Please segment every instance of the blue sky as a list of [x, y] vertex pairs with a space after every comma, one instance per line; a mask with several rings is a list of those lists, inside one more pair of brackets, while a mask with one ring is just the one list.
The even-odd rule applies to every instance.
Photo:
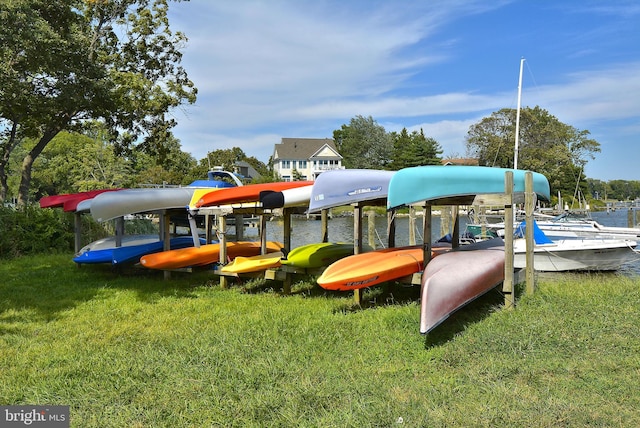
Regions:
[[503, 108], [516, 108], [520, 59], [525, 58], [522, 91], [522, 107], [539, 105], [562, 122], [589, 132], [601, 145], [601, 152], [586, 165], [586, 176], [602, 180], [640, 180], [640, 4], [635, 0], [514, 0], [396, 0], [269, 0], [195, 0], [170, 4], [171, 29], [184, 32], [189, 39], [182, 63], [199, 90], [197, 103], [174, 111], [178, 124], [174, 131], [184, 150], [201, 160], [212, 150], [240, 147], [245, 153], [266, 163], [281, 138], [332, 138], [333, 132], [356, 116], [371, 116], [388, 131], [423, 129], [426, 135], [440, 142], [446, 156], [465, 156], [465, 138], [470, 125]]

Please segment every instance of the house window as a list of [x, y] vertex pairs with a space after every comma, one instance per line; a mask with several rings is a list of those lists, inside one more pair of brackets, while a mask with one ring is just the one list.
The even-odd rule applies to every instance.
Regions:
[[302, 160], [298, 161], [298, 168], [301, 169], [306, 169], [307, 167], [307, 161], [305, 160]]
[[290, 163], [291, 165], [291, 161], [289, 160], [283, 160], [281, 161], [282, 165], [282, 168], [287, 169], [291, 168]]

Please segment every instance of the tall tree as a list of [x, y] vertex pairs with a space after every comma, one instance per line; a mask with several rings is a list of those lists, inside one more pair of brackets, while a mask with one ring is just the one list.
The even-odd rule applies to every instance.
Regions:
[[[583, 169], [589, 159], [595, 159], [594, 153], [600, 152], [600, 144], [589, 137], [589, 131], [577, 129], [561, 122], [547, 111], [537, 106], [533, 108], [525, 108], [521, 109], [518, 163], [518, 167], [542, 173], [549, 179], [552, 189], [559, 190], [565, 193], [573, 194], [576, 183], [580, 180], [584, 183]], [[512, 109], [502, 109], [470, 127], [466, 139], [467, 155], [478, 158], [480, 165], [505, 167], [510, 168], [514, 166], [516, 110]]]
[[[0, 52], [2, 60], [0, 67], [0, 120], [17, 126], [16, 139], [22, 135], [36, 138], [36, 142], [23, 159], [18, 201], [21, 205], [28, 201], [34, 161], [61, 130], [79, 130], [87, 119], [102, 119], [120, 150], [139, 142], [141, 148], [161, 156], [167, 153], [165, 146], [175, 122], [166, 113], [185, 102], [194, 103], [197, 91], [181, 65], [181, 48], [186, 39], [185, 35], [170, 31], [167, 14], [169, 0], [71, 0], [60, 2], [45, 0], [1, 0], [0, 17], [11, 25], [0, 25]], [[10, 152], [18, 140], [5, 139], [1, 150]]]
[[389, 134], [387, 134], [384, 128], [380, 125], [370, 116], [366, 118], [358, 115], [350, 121], [349, 125], [342, 125], [341, 129], [333, 131], [333, 135], [336, 146], [339, 152], [343, 157], [343, 163], [346, 168], [382, 169], [386, 169], [390, 165], [393, 154], [393, 146]]
[[390, 164], [392, 169], [397, 170], [408, 167], [427, 165], [441, 165], [441, 155], [443, 151], [439, 143], [431, 137], [427, 138], [421, 128], [419, 132], [415, 130], [409, 134], [405, 127], [399, 134], [395, 133], [391, 133], [394, 149], [393, 162]]

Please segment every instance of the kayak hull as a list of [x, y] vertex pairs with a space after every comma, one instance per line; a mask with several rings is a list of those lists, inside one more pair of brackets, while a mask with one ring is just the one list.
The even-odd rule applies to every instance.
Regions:
[[[160, 252], [143, 256], [140, 260], [141, 265], [147, 268], [164, 270], [179, 269], [194, 266], [202, 266], [219, 262], [220, 254], [220, 243], [209, 244], [198, 247], [180, 249]], [[226, 247], [227, 257], [231, 260], [239, 256], [254, 256], [261, 253], [261, 242], [256, 242], [242, 241], [240, 242], [230, 242], [226, 243]], [[273, 252], [282, 251], [283, 245], [278, 242], [269, 241], [267, 244], [267, 252]]]

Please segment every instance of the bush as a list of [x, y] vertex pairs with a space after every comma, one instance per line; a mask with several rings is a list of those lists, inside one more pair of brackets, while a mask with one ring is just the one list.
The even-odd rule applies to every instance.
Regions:
[[[30, 254], [44, 253], [67, 252], [74, 250], [74, 215], [58, 209], [42, 209], [36, 206], [30, 206], [18, 209], [0, 206], [0, 259], [8, 259]], [[82, 217], [82, 241], [87, 242], [100, 238], [106, 235], [104, 228], [87, 216]]]

